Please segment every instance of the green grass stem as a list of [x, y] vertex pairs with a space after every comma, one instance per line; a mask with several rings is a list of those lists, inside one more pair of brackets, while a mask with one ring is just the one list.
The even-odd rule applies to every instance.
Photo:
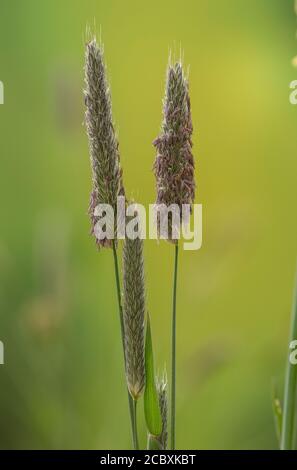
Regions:
[[172, 336], [171, 340], [172, 344], [171, 370], [171, 449], [174, 450], [175, 448], [175, 431], [176, 409], [176, 306], [177, 284], [178, 258], [178, 243], [177, 241], [175, 247], [174, 266], [173, 289], [172, 319]]
[[297, 340], [297, 275], [296, 275], [294, 295], [291, 320], [291, 327], [287, 359], [287, 365], [285, 385], [282, 426], [281, 441], [281, 450], [294, 450], [296, 447], [294, 440], [296, 429], [297, 403], [297, 364], [293, 364], [290, 360], [290, 356], [292, 352], [291, 347], [293, 341]]

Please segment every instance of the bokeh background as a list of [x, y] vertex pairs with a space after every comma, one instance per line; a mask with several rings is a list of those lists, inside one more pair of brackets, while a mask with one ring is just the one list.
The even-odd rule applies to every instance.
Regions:
[[[84, 108], [82, 94], [85, 32], [87, 24], [100, 31], [105, 47], [126, 190], [131, 197], [146, 205], [155, 200], [152, 141], [160, 129], [165, 73], [169, 50], [184, 52], [184, 64], [189, 66], [194, 130], [194, 150], [197, 167], [197, 200], [204, 208], [203, 248], [196, 252], [182, 252], [179, 271], [178, 326], [177, 446], [186, 449], [234, 449], [277, 448], [271, 401], [273, 379], [281, 397], [296, 257], [296, 234], [297, 108], [289, 103], [289, 83], [297, 77], [291, 61], [297, 51], [296, 24], [292, 0], [168, 0], [144, 2], [137, 0], [0, 1], [0, 76], [5, 88], [5, 103], [0, 108], [0, 205], [1, 221], [0, 244], [0, 338], [5, 344], [5, 365], [0, 366], [0, 447], [4, 449], [129, 448], [130, 436], [117, 311], [112, 255], [109, 250], [98, 252], [90, 236], [87, 210], [91, 185], [87, 140], [83, 123]], [[157, 368], [170, 367], [170, 343], [169, 339], [173, 250], [171, 245], [148, 240], [145, 245], [148, 308], [151, 312]], [[142, 444], [146, 441], [142, 411], [139, 420]]]

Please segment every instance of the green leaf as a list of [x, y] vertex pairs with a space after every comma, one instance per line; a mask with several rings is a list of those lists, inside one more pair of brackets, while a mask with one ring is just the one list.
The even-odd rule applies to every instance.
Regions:
[[150, 323], [150, 319], [148, 314], [147, 319], [146, 339], [145, 344], [145, 361], [146, 381], [146, 385], [144, 395], [144, 410], [147, 427], [150, 433], [155, 436], [159, 436], [162, 431], [162, 421], [160, 409], [159, 404], [159, 399], [156, 386], [154, 368], [153, 352], [152, 343]]

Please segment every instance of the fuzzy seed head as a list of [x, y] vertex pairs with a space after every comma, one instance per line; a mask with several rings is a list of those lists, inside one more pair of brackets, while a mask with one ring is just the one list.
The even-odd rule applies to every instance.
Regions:
[[164, 378], [159, 381], [157, 385], [159, 398], [159, 404], [161, 413], [162, 421], [162, 432], [160, 436], [158, 438], [163, 449], [167, 448], [168, 433], [167, 431], [168, 411], [167, 388], [167, 381], [165, 375]]
[[[154, 169], [156, 180], [157, 199], [156, 204], [164, 204], [168, 207], [172, 204], [177, 204], [182, 215], [182, 204], [192, 204], [195, 196], [194, 165], [194, 160], [192, 152], [192, 142], [191, 137], [193, 129], [191, 115], [188, 81], [184, 74], [181, 63], [178, 62], [173, 65], [169, 65], [167, 73], [167, 78], [163, 112], [164, 116], [162, 126], [161, 134], [157, 137], [153, 143], [157, 151], [157, 154], [154, 165]], [[176, 242], [172, 238], [172, 221], [169, 217], [169, 241]]]
[[133, 399], [137, 400], [141, 395], [143, 391], [145, 383], [145, 370], [144, 349], [145, 327], [145, 289], [143, 251], [143, 241], [137, 237], [134, 241], [126, 237], [124, 244], [123, 253], [123, 302], [124, 324], [125, 347], [126, 373], [128, 388]]
[[[103, 51], [103, 47], [93, 39], [86, 45], [85, 62], [85, 88], [84, 92], [86, 109], [85, 116], [86, 127], [89, 143], [89, 148], [92, 172], [92, 190], [90, 200], [89, 211], [92, 227], [91, 233], [94, 234], [94, 227], [98, 219], [94, 214], [94, 210], [97, 205], [101, 203], [109, 204], [113, 207], [116, 215], [116, 206], [117, 196], [124, 195], [124, 190], [122, 182], [122, 171], [120, 165], [120, 161], [118, 143], [114, 128], [112, 117], [112, 112], [110, 91], [106, 76], [106, 68], [104, 62]], [[106, 247], [110, 247], [113, 241], [106, 239], [101, 240], [97, 240], [98, 245]]]
[[151, 434], [148, 435], [148, 449], [157, 449], [162, 450], [167, 448], [168, 436], [167, 426], [168, 424], [168, 409], [167, 386], [167, 381], [165, 372], [163, 377], [157, 381], [157, 387], [159, 402], [160, 409], [162, 421], [162, 431], [159, 436], [155, 436]]

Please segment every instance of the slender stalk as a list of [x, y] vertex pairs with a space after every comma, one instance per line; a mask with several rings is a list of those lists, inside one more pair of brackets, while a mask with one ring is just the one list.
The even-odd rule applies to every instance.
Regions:
[[[114, 265], [116, 281], [117, 294], [120, 323], [122, 344], [124, 357], [124, 365], [125, 363], [125, 356], [124, 333], [123, 310], [122, 308], [121, 297], [120, 280], [118, 263], [117, 252], [115, 242], [113, 239], [112, 245], [113, 251]], [[135, 424], [134, 409], [133, 400], [130, 394], [128, 388], [127, 390], [128, 396], [129, 410], [132, 432], [133, 444], [135, 448], [136, 435], [136, 431], [134, 426]]]
[[[297, 365], [290, 362], [290, 356], [287, 359], [287, 367], [285, 385], [282, 431], [281, 442], [281, 450], [294, 450], [295, 446], [294, 439], [294, 433], [297, 427], [296, 423], [297, 403]], [[290, 338], [290, 344], [297, 339], [297, 276], [296, 274], [295, 288], [292, 311]]]
[[133, 413], [134, 423], [133, 427], [134, 431], [133, 439], [134, 443], [134, 450], [139, 450], [138, 434], [137, 429], [137, 400], [133, 400]]
[[174, 273], [173, 282], [173, 294], [172, 317], [172, 356], [171, 365], [172, 369], [171, 374], [171, 449], [174, 450], [175, 448], [175, 415], [176, 411], [175, 407], [176, 395], [176, 305], [177, 283], [178, 259], [178, 240], [175, 245]]

